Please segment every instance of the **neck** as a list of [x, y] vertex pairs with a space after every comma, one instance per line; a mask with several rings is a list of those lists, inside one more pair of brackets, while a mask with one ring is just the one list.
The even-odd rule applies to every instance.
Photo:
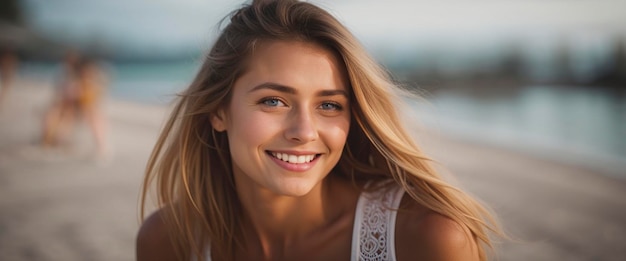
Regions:
[[325, 228], [329, 228], [347, 213], [351, 209], [340, 202], [341, 195], [336, 193], [336, 186], [331, 177], [327, 178], [312, 189], [308, 194], [298, 197], [291, 197], [278, 195], [266, 190], [238, 190], [239, 197], [245, 214], [242, 223], [246, 245], [263, 253], [267, 257], [274, 257], [283, 255], [292, 247], [323, 233]]

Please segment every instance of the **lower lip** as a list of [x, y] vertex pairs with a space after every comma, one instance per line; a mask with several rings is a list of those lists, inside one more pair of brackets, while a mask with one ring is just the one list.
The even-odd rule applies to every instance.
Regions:
[[276, 164], [285, 169], [289, 171], [298, 172], [303, 172], [309, 170], [314, 167], [314, 166], [319, 158], [319, 156], [316, 156], [312, 161], [305, 163], [296, 163], [296, 164], [283, 161], [270, 155], [268, 155]]

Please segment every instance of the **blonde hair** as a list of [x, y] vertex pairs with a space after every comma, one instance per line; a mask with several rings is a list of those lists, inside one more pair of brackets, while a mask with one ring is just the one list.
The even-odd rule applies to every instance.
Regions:
[[141, 201], [141, 218], [144, 216], [149, 188], [155, 179], [159, 206], [180, 259], [202, 258], [210, 244], [214, 260], [231, 260], [236, 248], [242, 246], [239, 240], [242, 232], [238, 224], [243, 212], [236, 194], [226, 133], [215, 132], [208, 117], [229, 102], [235, 80], [243, 74], [246, 60], [254, 49], [255, 43], [262, 40], [295, 40], [315, 43], [335, 53], [344, 64], [350, 82], [352, 122], [344, 152], [332, 175], [341, 175], [353, 180], [393, 179], [418, 203], [467, 227], [478, 242], [481, 261], [486, 259], [483, 245], [491, 246], [487, 231], [493, 228], [491, 216], [480, 204], [466, 194], [443, 181], [432, 166], [429, 159], [421, 152], [400, 122], [395, 104], [401, 101], [401, 94], [408, 94], [391, 81], [387, 72], [371, 59], [353, 35], [329, 13], [309, 3], [290, 0], [256, 1], [237, 10], [230, 15], [230, 23], [223, 29], [189, 88], [180, 97], [155, 146], [147, 166]]

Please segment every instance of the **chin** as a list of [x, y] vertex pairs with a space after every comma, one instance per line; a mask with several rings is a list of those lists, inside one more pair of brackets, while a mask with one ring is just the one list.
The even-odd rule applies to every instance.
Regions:
[[286, 181], [282, 184], [280, 184], [276, 191], [277, 193], [285, 196], [298, 197], [304, 196], [308, 194], [312, 191], [316, 184], [312, 182], [305, 181], [299, 180], [301, 181], [295, 181]]

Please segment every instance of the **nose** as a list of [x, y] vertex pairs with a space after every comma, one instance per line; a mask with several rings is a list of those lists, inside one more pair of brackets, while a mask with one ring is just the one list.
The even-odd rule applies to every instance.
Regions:
[[316, 140], [318, 137], [318, 132], [316, 127], [315, 119], [311, 112], [306, 109], [298, 109], [291, 112], [288, 121], [288, 126], [285, 132], [285, 138], [290, 141], [298, 143], [305, 143]]

